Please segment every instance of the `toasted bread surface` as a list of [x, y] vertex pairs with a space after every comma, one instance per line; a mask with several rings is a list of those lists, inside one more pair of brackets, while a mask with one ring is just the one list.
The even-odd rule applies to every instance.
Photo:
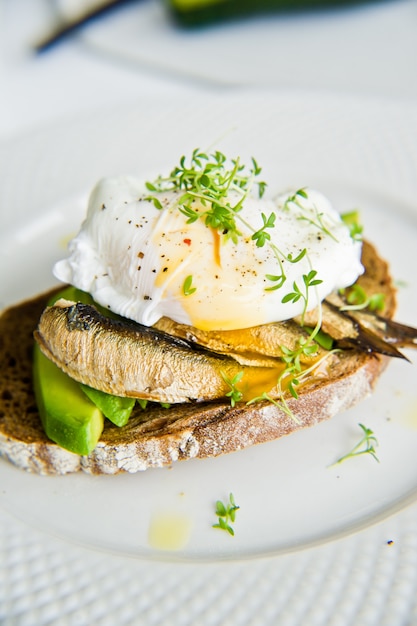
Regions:
[[[51, 292], [6, 309], [0, 317], [0, 361], [2, 376], [0, 380], [0, 455], [25, 470], [42, 474], [62, 474], [80, 471], [96, 474], [115, 474], [121, 472], [133, 472], [169, 465], [178, 460], [211, 457], [236, 451], [252, 445], [277, 439], [301, 428], [312, 426], [349, 408], [371, 393], [375, 383], [388, 361], [384, 356], [366, 354], [355, 350], [344, 350], [325, 376], [316, 376], [300, 390], [298, 399], [290, 398], [288, 403], [293, 415], [288, 415], [271, 402], [259, 402], [251, 405], [237, 404], [234, 408], [226, 401], [174, 405], [168, 409], [155, 405], [144, 411], [137, 405], [127, 425], [122, 428], [115, 427], [107, 420], [102, 436], [95, 450], [89, 456], [79, 456], [59, 447], [48, 439], [43, 431], [32, 388], [32, 364], [33, 332]], [[365, 244], [363, 254], [366, 273], [360, 280], [369, 292], [383, 292], [386, 296], [386, 309], [384, 314], [391, 318], [395, 309], [395, 293], [387, 265], [372, 246]]]

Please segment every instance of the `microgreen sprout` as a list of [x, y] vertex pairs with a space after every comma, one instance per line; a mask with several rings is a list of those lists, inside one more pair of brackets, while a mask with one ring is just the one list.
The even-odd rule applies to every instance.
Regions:
[[273, 291], [281, 288], [286, 280], [286, 276], [284, 270], [282, 259], [294, 264], [299, 262], [307, 253], [307, 248], [302, 249], [300, 253], [295, 257], [290, 253], [287, 255], [283, 254], [275, 245], [276, 244], [271, 244], [270, 246], [278, 262], [282, 274], [276, 275], [266, 274], [266, 278], [275, 284], [266, 288], [265, 287], [265, 291]]
[[301, 216], [297, 219], [306, 221], [331, 238], [335, 241], [338, 241], [334, 234], [333, 234], [325, 224], [323, 218], [323, 213], [318, 212], [317, 208], [314, 206], [314, 218], [306, 215]]
[[278, 264], [280, 273], [276, 275], [266, 274], [265, 278], [276, 284], [265, 288], [265, 291], [273, 291], [282, 287], [287, 278], [284, 269], [283, 260], [286, 260], [290, 263], [294, 264], [299, 262], [307, 253], [307, 249], [303, 248], [295, 258], [291, 253], [286, 254], [275, 245], [271, 240], [270, 233], [266, 232], [266, 228], [274, 228], [276, 219], [276, 214], [272, 212], [267, 218], [262, 212], [263, 227], [257, 230], [250, 225], [241, 215], [237, 215], [236, 219], [246, 226], [246, 228], [253, 233], [252, 238], [256, 243], [256, 247], [262, 247], [267, 243]]
[[292, 195], [287, 198], [284, 204], [284, 210], [289, 211], [292, 204], [305, 213], [297, 219], [306, 221], [337, 242], [336, 238], [326, 225], [323, 218], [324, 214], [319, 212], [314, 204], [313, 211], [303, 205], [302, 200], [308, 200], [308, 193], [306, 188], [301, 188]]
[[[376, 293], [368, 296], [363, 288], [358, 284], [354, 284], [347, 292], [346, 299], [348, 304], [340, 308], [341, 311], [349, 311], [368, 309], [372, 311], [379, 312], [383, 310], [385, 306], [385, 295], [382, 293]], [[346, 293], [346, 290], [340, 290], [343, 295]]]
[[[283, 385], [285, 381], [289, 392], [293, 398], [298, 399], [298, 393], [296, 389], [300, 383], [300, 379], [303, 371], [303, 367], [301, 361], [301, 357], [311, 357], [317, 354], [318, 348], [312, 337], [300, 337], [297, 345], [294, 349], [290, 349], [284, 345], [280, 346], [282, 353], [281, 359], [285, 364], [285, 368], [278, 378], [278, 388], [282, 399], [284, 395]], [[288, 406], [285, 411], [288, 413]]]
[[253, 233], [252, 238], [256, 243], [256, 247], [262, 247], [267, 243], [279, 266], [280, 274], [274, 275], [266, 274], [266, 278], [275, 284], [266, 288], [265, 291], [273, 291], [282, 287], [286, 280], [286, 275], [284, 269], [283, 261], [285, 260], [292, 264], [295, 264], [302, 260], [307, 253], [307, 248], [302, 249], [295, 258], [291, 253], [286, 254], [275, 245], [271, 240], [270, 233], [266, 232], [267, 228], [271, 229], [275, 227], [276, 215], [273, 211], [268, 217], [263, 213], [261, 213], [263, 224], [261, 228], [257, 230], [240, 215], [235, 216], [237, 220], [244, 224], [247, 229]]
[[[175, 167], [167, 177], [160, 176], [153, 182], [147, 182], [146, 187], [151, 194], [147, 199], [153, 202], [156, 208], [162, 208], [161, 204], [157, 197], [152, 194], [167, 191], [173, 191], [182, 192], [178, 200], [179, 209], [187, 218], [187, 223], [192, 223], [203, 216], [206, 225], [226, 234], [235, 242], [241, 234], [237, 229], [236, 220], [236, 215], [242, 207], [244, 201], [252, 189], [255, 179], [263, 171], [254, 158], [248, 172], [238, 158], [228, 163], [224, 154], [219, 151], [209, 154], [195, 148], [188, 165], [185, 155], [180, 160], [179, 165]], [[267, 184], [262, 181], [257, 183], [259, 197], [263, 196]], [[229, 192], [234, 192], [234, 196], [229, 196]], [[233, 204], [229, 197], [233, 198]]]
[[308, 307], [309, 299], [309, 289], [322, 283], [322, 280], [316, 278], [317, 274], [317, 271], [311, 269], [309, 273], [302, 276], [304, 285], [303, 292], [294, 280], [293, 285], [293, 291], [285, 295], [282, 299], [282, 303], [292, 302], [295, 303], [302, 299], [304, 302], [302, 317], [302, 325], [303, 323], [303, 319]]
[[193, 276], [189, 274], [184, 281], [183, 286], [183, 292], [185, 296], [187, 296], [191, 295], [196, 292], [197, 288], [192, 286]]
[[374, 434], [372, 430], [360, 423], [358, 424], [361, 429], [363, 434], [359, 442], [353, 447], [351, 451], [339, 458], [333, 465], [337, 465], [350, 458], [353, 458], [361, 455], [368, 454], [374, 458], [378, 463], [379, 461], [375, 449], [378, 445], [378, 441]]
[[309, 376], [312, 373], [317, 371], [325, 362], [331, 358], [331, 356], [341, 351], [338, 349], [333, 349], [328, 351], [318, 360], [314, 361], [310, 367], [303, 369], [301, 373], [298, 376], [298, 383], [301, 384], [305, 378]]
[[278, 408], [286, 415], [292, 419], [296, 424], [301, 424], [300, 420], [295, 416], [293, 412], [289, 406], [287, 401], [283, 393], [281, 391], [279, 399], [276, 399], [266, 392], [263, 392], [261, 395], [254, 398], [247, 402], [247, 406], [261, 401], [267, 401], [274, 405]]
[[297, 377], [302, 371], [301, 357], [304, 356], [308, 357], [313, 356], [317, 353], [318, 348], [316, 343], [308, 338], [301, 337], [298, 342], [298, 346], [294, 349], [290, 349], [285, 346], [280, 346], [283, 355], [281, 358], [286, 365], [285, 369], [280, 376], [280, 380], [290, 375], [293, 377], [288, 384], [289, 391], [294, 398], [299, 398], [295, 388], [299, 384], [299, 380]]
[[237, 388], [237, 384], [241, 381], [244, 373], [243, 371], [238, 372], [231, 380], [222, 370], [221, 375], [226, 384], [230, 387], [230, 391], [225, 394], [225, 396], [230, 398], [230, 402], [232, 407], [233, 407], [242, 399], [243, 395], [241, 391]]
[[261, 214], [263, 222], [262, 228], [257, 231], [252, 235], [252, 239], [256, 242], [257, 247], [262, 247], [265, 245], [266, 241], [270, 241], [271, 237], [269, 233], [265, 231], [268, 228], [273, 228], [275, 224], [276, 214], [272, 212], [267, 219], [264, 213]]
[[290, 210], [290, 205], [292, 204], [296, 204], [299, 208], [303, 208], [301, 204], [301, 200], [299, 199], [306, 199], [308, 198], [308, 194], [306, 190], [306, 188], [300, 188], [293, 194], [287, 198], [284, 204], [283, 208], [286, 212]]
[[274, 291], [280, 289], [283, 285], [286, 280], [286, 276], [283, 270], [282, 273], [278, 275], [267, 274], [266, 273], [265, 278], [274, 283], [274, 285], [269, 287], [265, 288], [265, 291]]
[[234, 530], [231, 524], [235, 522], [236, 512], [240, 507], [236, 505], [234, 497], [231, 492], [229, 495], [229, 501], [225, 504], [221, 501], [217, 499], [215, 513], [218, 517], [218, 522], [211, 527], [218, 528], [227, 532], [234, 537]]

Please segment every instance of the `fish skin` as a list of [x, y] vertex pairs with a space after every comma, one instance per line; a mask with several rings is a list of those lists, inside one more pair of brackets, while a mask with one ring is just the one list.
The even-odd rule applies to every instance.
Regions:
[[248, 381], [252, 378], [276, 381], [280, 369], [246, 367], [236, 362], [233, 358], [211, 352], [184, 340], [169, 336], [165, 333], [133, 322], [110, 319], [102, 315], [92, 306], [60, 299], [54, 306], [45, 308], [34, 335], [43, 353], [67, 374], [78, 381], [111, 394], [170, 403], [210, 400], [226, 396], [231, 387], [225, 382], [222, 372], [231, 380], [242, 371]]
[[408, 348], [417, 347], [417, 329], [413, 327], [400, 323], [366, 309], [357, 311], [353, 310], [349, 311], [349, 316], [359, 324], [361, 328], [370, 330], [372, 333], [376, 334], [385, 342], [396, 346]]
[[[196, 345], [200, 345], [217, 353], [230, 355], [241, 364], [257, 366], [271, 366], [284, 355], [282, 345], [291, 350], [298, 348], [301, 338], [307, 339], [309, 335], [300, 325], [291, 320], [284, 322], [272, 323], [245, 329], [220, 331], [206, 331], [178, 323], [164, 316], [156, 323], [154, 327], [176, 337], [182, 338]], [[311, 364], [323, 355], [324, 351], [317, 344], [317, 351], [312, 355], [302, 355], [301, 362], [307, 364]]]
[[[331, 336], [340, 347], [349, 347], [358, 349], [363, 352], [382, 354], [386, 356], [408, 360], [396, 347], [417, 348], [417, 329], [396, 322], [367, 309], [361, 310], [343, 310], [347, 303], [339, 294], [333, 293], [322, 304], [322, 330]], [[304, 319], [305, 325], [313, 327], [320, 317], [316, 309], [305, 314]]]
[[368, 327], [363, 325], [358, 317], [339, 310], [336, 312], [345, 319], [345, 323], [351, 324], [351, 331], [337, 341], [337, 345], [341, 347], [352, 347], [369, 354], [376, 353], [386, 356], [408, 360], [406, 356], [401, 353], [394, 345], [386, 341], [375, 329], [374, 325]]

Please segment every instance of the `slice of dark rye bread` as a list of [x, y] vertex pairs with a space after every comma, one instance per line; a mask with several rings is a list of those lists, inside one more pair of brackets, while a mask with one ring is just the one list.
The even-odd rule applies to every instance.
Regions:
[[[96, 474], [132, 473], [150, 468], [166, 466], [177, 460], [211, 457], [239, 450], [252, 445], [273, 440], [305, 427], [312, 426], [354, 405], [372, 392], [374, 384], [387, 363], [386, 357], [361, 353], [355, 350], [345, 350], [329, 373], [329, 377], [312, 379], [300, 392], [298, 399], [290, 398], [288, 404], [299, 423], [268, 401], [248, 406], [240, 403], [233, 408], [228, 401], [177, 405], [167, 409], [155, 405], [144, 411], [138, 406], [134, 411], [127, 425], [122, 428], [115, 427], [107, 420], [100, 440], [94, 451], [87, 456], [79, 456], [59, 447], [47, 438], [42, 428], [32, 388], [32, 363], [33, 333], [46, 302], [50, 296], [50, 292], [6, 309], [0, 317], [0, 454], [20, 468], [41, 474], [62, 474], [80, 471]], [[383, 292], [387, 295], [385, 315], [392, 317], [395, 307], [395, 293], [387, 265], [372, 246], [366, 244], [362, 253], [367, 273], [359, 280], [369, 292]]]

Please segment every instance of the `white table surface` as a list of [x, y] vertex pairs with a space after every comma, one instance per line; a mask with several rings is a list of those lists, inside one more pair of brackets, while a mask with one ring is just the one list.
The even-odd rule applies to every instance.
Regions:
[[[178, 96], [233, 91], [257, 90], [264, 88], [337, 92], [367, 98], [405, 100], [417, 104], [417, 3], [413, 0], [394, 0], [312, 15], [260, 18], [244, 23], [219, 26], [196, 34], [173, 31], [155, 0], [124, 9], [114, 18], [106, 18], [36, 58], [26, 48], [52, 17], [46, 2], [39, 0], [3, 0], [0, 4], [0, 140], [9, 140], [38, 126], [102, 107], [140, 99], [144, 93], [168, 99]], [[28, 529], [7, 513], [0, 511], [0, 623], [9, 626], [59, 624], [117, 624], [117, 615], [124, 616], [120, 623], [143, 624], [200, 624], [245, 623], [245, 610], [253, 616], [253, 603], [266, 603], [270, 613], [259, 611], [260, 621], [252, 617], [252, 624], [324, 624], [321, 611], [283, 610], [281, 623], [275, 619], [273, 595], [287, 580], [286, 571], [305, 569], [307, 581], [323, 574], [333, 564], [335, 587], [343, 605], [342, 614], [335, 608], [328, 623], [406, 625], [417, 624], [417, 602], [411, 594], [404, 614], [396, 610], [396, 597], [387, 600], [385, 618], [375, 622], [375, 602], [388, 586], [399, 589], [406, 578], [407, 593], [416, 588], [417, 536], [417, 510], [414, 506], [366, 531], [341, 540], [336, 554], [334, 544], [265, 561], [205, 566], [194, 579], [194, 589], [205, 589], [219, 610], [199, 613], [195, 598], [187, 615], [180, 609], [181, 598], [186, 598], [187, 565], [176, 571], [168, 564], [154, 563], [144, 575], [143, 564], [110, 555], [94, 553]], [[343, 598], [341, 587], [343, 564], [354, 550], [360, 559], [372, 558], [379, 564], [371, 581], [362, 581], [366, 591], [351, 622], [342, 617], [349, 613], [349, 599]], [[207, 50], [225, 50], [222, 69], [213, 73], [212, 64], [206, 64]], [[265, 576], [264, 596], [256, 599], [250, 596], [250, 584], [259, 576]], [[400, 526], [403, 530], [402, 555], [386, 545]], [[380, 536], [380, 553], [367, 556], [367, 539], [371, 534]], [[131, 38], [133, 23], [141, 33], [141, 46]], [[10, 547], [26, 532], [26, 543], [13, 552]], [[116, 578], [118, 595], [111, 604], [102, 592], [113, 593]], [[214, 590], [213, 579], [228, 592], [228, 596]], [[358, 606], [359, 589], [348, 590]], [[133, 584], [136, 576], [141, 576], [141, 591]], [[305, 590], [300, 590], [299, 603], [306, 599]], [[161, 596], [161, 585], [167, 589]]]

